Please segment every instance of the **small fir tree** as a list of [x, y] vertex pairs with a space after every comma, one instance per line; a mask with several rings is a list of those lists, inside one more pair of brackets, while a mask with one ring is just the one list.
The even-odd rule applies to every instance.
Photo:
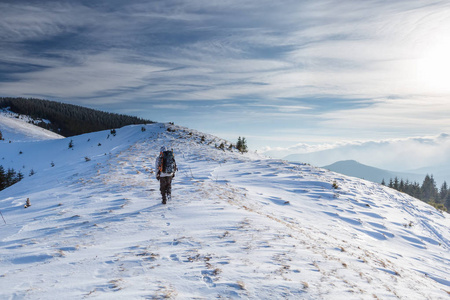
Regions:
[[242, 153], [248, 152], [247, 143], [245, 137], [239, 137], [236, 145], [236, 148]]

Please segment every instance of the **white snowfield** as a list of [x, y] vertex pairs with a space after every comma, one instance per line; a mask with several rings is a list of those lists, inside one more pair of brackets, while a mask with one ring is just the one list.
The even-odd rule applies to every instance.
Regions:
[[[6, 221], [0, 221], [0, 299], [332, 299], [449, 299], [450, 285], [450, 218], [420, 201], [380, 185], [330, 172], [307, 165], [293, 164], [249, 154], [216, 149], [224, 141], [216, 137], [173, 125], [154, 124], [142, 126], [128, 126], [117, 130], [115, 137], [106, 131], [64, 139], [37, 142], [0, 144], [0, 165], [24, 170], [26, 179], [0, 192], [0, 209]], [[162, 145], [173, 148], [179, 169], [173, 182], [172, 200], [162, 206], [158, 183], [153, 170], [154, 161]], [[31, 203], [31, 207], [24, 208], [27, 197]], [[67, 147], [72, 139], [74, 148]], [[36, 173], [28, 177], [31, 168]]]
[[0, 130], [2, 134], [4, 140], [9, 141], [21, 142], [24, 141], [36, 141], [53, 139], [64, 138], [64, 137], [58, 134], [40, 127], [33, 125], [28, 122], [33, 120], [25, 116], [20, 116], [16, 114], [4, 109], [0, 109]]

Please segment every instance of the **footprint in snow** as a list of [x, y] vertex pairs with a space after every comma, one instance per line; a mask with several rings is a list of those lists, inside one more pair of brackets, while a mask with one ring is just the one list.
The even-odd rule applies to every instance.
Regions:
[[209, 271], [202, 271], [202, 278], [205, 283], [211, 288], [211, 287], [215, 287], [216, 285], [211, 278], [211, 277], [208, 276]]
[[289, 201], [282, 200], [281, 198], [277, 197], [272, 197], [268, 199], [274, 203], [274, 204], [281, 205], [288, 205], [290, 204]]

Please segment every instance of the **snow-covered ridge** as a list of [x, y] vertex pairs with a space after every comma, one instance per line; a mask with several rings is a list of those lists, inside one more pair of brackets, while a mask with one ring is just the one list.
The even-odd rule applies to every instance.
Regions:
[[[307, 299], [447, 299], [450, 288], [450, 218], [420, 201], [380, 185], [330, 172], [307, 165], [297, 164], [215, 148], [225, 140], [182, 127], [160, 124], [130, 126], [119, 129], [114, 137], [109, 130], [66, 139], [2, 145], [3, 164], [16, 168], [34, 169], [35, 174], [0, 192], [0, 210], [7, 221], [0, 226], [0, 283], [0, 298], [40, 299], [150, 299], [157, 298], [190, 299], [194, 298]], [[173, 201], [161, 206], [158, 183], [154, 178], [153, 164], [161, 145], [173, 148], [179, 169], [173, 183]], [[23, 209], [27, 197], [31, 200], [32, 207]]]
[[35, 120], [25, 115], [20, 115], [12, 112], [7, 109], [0, 109], [0, 130], [2, 134], [4, 141], [0, 141], [0, 142], [7, 142], [12, 141], [16, 142], [31, 141], [37, 141], [55, 139], [60, 139], [65, 137], [43, 128], [34, 125], [40, 122], [50, 123], [48, 120]]

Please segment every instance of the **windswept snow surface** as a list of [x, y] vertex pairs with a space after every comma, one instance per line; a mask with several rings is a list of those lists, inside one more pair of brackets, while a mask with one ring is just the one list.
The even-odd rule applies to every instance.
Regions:
[[0, 141], [0, 146], [2, 142], [3, 143], [11, 141], [19, 142], [28, 141], [37, 141], [55, 139], [60, 139], [65, 137], [53, 132], [29, 123], [29, 121], [33, 120], [26, 116], [21, 116], [17, 114], [11, 112], [5, 109], [0, 109], [0, 130], [2, 133], [4, 141]]
[[[0, 192], [0, 209], [6, 221], [0, 227], [0, 299], [207, 299], [218, 298], [287, 299], [448, 299], [450, 288], [450, 223], [448, 214], [443, 214], [420, 201], [380, 185], [300, 164], [290, 164], [283, 161], [216, 149], [224, 140], [181, 127], [161, 124], [143, 126], [128, 126], [117, 130], [115, 137], [106, 131], [83, 135], [67, 139], [29, 143], [26, 151], [19, 155], [20, 143], [4, 144], [0, 150], [10, 166], [32, 168], [35, 174]], [[174, 149], [179, 169], [173, 183], [172, 199], [166, 206], [160, 203], [159, 185], [152, 166], [162, 144]], [[23, 208], [27, 197], [31, 202], [31, 207]], [[72, 139], [74, 148], [67, 147]]]

